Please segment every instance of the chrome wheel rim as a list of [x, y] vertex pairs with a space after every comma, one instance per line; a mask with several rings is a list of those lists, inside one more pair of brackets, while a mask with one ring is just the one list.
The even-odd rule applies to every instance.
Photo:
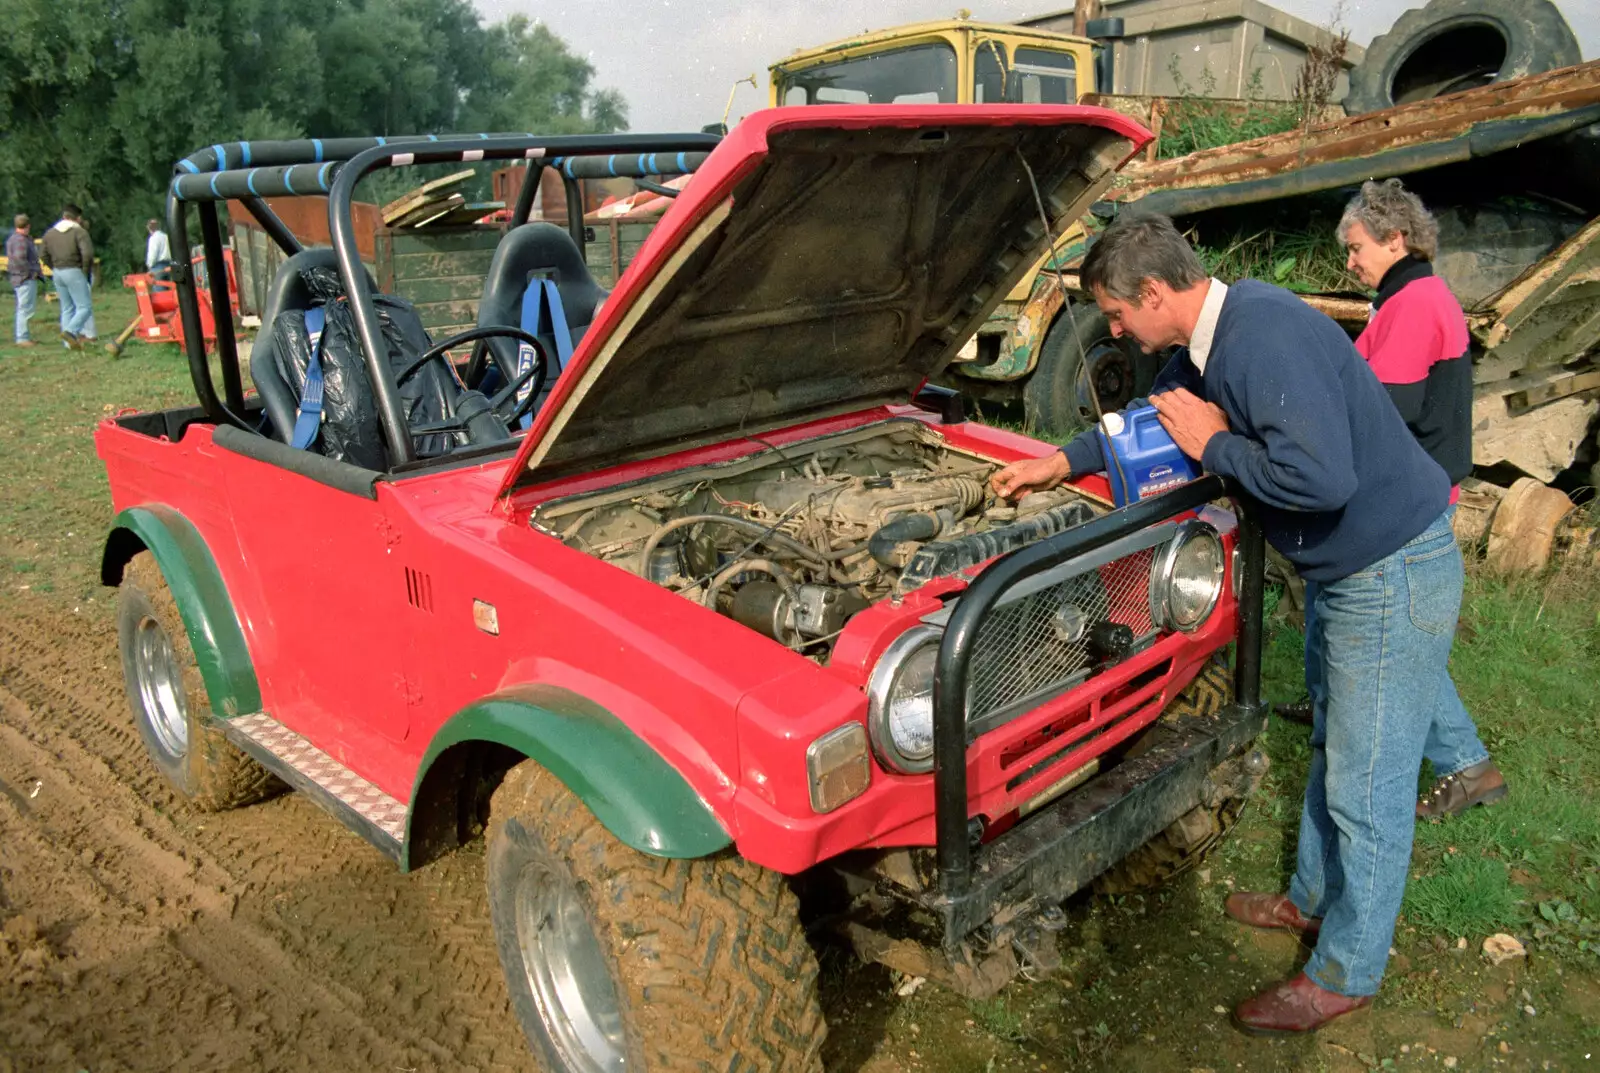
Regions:
[[528, 983], [547, 1034], [565, 1068], [578, 1073], [616, 1073], [626, 1068], [620, 1003], [605, 958], [573, 884], [542, 865], [530, 864], [519, 874], [515, 896], [515, 911], [518, 942]]
[[135, 637], [134, 667], [138, 690], [146, 717], [161, 747], [175, 759], [186, 755], [188, 743], [188, 724], [181, 672], [178, 668], [167, 633], [155, 619], [146, 617], [137, 625]]

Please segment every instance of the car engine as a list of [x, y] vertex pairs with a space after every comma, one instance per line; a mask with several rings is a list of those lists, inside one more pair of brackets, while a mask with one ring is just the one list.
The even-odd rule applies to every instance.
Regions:
[[736, 462], [702, 467], [601, 492], [546, 502], [535, 508], [530, 524], [576, 549], [629, 570], [813, 657], [825, 660], [829, 645], [853, 615], [873, 603], [1094, 518], [1100, 507], [1071, 487], [1029, 494], [1015, 504], [996, 499], [987, 484], [998, 463], [954, 449], [923, 423], [900, 418], [851, 433], [781, 448], [759, 441], [766, 450]]

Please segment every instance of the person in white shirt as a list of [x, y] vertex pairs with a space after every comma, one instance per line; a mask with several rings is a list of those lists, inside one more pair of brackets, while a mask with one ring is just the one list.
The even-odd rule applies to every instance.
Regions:
[[147, 221], [148, 234], [145, 257], [146, 270], [153, 271], [160, 267], [171, 262], [172, 258], [168, 237], [155, 218]]

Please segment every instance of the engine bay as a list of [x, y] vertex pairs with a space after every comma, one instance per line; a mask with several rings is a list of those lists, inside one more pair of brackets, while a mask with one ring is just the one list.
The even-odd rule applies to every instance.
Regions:
[[548, 501], [535, 507], [529, 524], [578, 550], [620, 567], [729, 617], [823, 663], [851, 616], [882, 599], [1088, 521], [1106, 508], [1071, 486], [1027, 494], [1015, 504], [996, 498], [987, 481], [1001, 464], [953, 447], [920, 420], [894, 419], [848, 433], [780, 447], [756, 439], [763, 451], [738, 461], [700, 467], [598, 492]]

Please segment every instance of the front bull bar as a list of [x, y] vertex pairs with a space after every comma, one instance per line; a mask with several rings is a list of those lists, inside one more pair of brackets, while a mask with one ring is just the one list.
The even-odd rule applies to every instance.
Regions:
[[[1231, 494], [1221, 477], [1207, 475], [1169, 492], [1136, 503], [1001, 558], [976, 578], [955, 606], [943, 636], [935, 674], [933, 702], [938, 893], [924, 903], [943, 919], [945, 945], [954, 948], [977, 926], [1057, 894], [1064, 899], [1133, 847], [1105, 834], [1109, 826], [1126, 832], [1167, 822], [1192, 804], [1209, 769], [1243, 748], [1264, 728], [1265, 711], [1260, 694], [1265, 549], [1262, 528], [1253, 506], [1236, 493], [1240, 621], [1235, 660], [1235, 699], [1211, 730], [1191, 734], [1110, 771], [1079, 791], [1077, 804], [1050, 818], [1049, 830], [1040, 829], [1044, 816], [980, 849], [975, 847], [968, 816], [966, 696], [969, 667], [982, 625], [999, 598], [1015, 584], [1120, 539]], [[979, 880], [975, 883], [974, 854], [980, 855]]]

